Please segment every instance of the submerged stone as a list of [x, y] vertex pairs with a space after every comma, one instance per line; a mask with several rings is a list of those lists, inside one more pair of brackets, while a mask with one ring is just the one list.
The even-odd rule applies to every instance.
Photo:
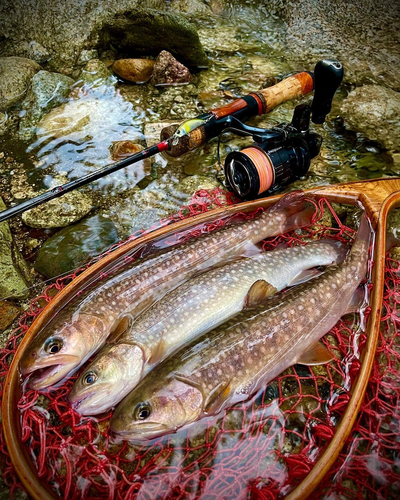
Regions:
[[42, 68], [34, 61], [26, 58], [16, 57], [4, 57], [0, 59], [0, 73], [1, 77], [0, 82], [0, 110], [4, 111], [9, 109], [23, 99], [29, 87], [32, 77]]
[[100, 215], [96, 215], [70, 227], [62, 229], [46, 241], [39, 251], [35, 264], [35, 269], [42, 274], [50, 278], [69, 272], [88, 262], [93, 257], [104, 251], [119, 240], [118, 234], [112, 221]]
[[389, 150], [400, 151], [400, 93], [387, 88], [376, 85], [365, 85], [351, 92], [341, 106], [341, 110], [344, 116], [345, 124], [349, 129], [362, 134], [372, 141], [377, 141], [384, 148]]
[[2, 331], [8, 327], [18, 316], [22, 312], [21, 308], [7, 301], [0, 301], [0, 331]]
[[33, 41], [29, 43], [28, 54], [29, 58], [35, 61], [40, 64], [41, 64], [49, 60], [50, 56], [49, 52], [44, 46], [39, 43], [35, 41]]
[[152, 55], [156, 56], [163, 50], [167, 50], [184, 63], [191, 67], [204, 67], [208, 65], [208, 60], [194, 25], [177, 12], [158, 11], [153, 9], [140, 8], [117, 14], [112, 20], [104, 24], [101, 34], [101, 40], [104, 48], [111, 46], [120, 52], [132, 55]]
[[20, 121], [19, 134], [20, 138], [24, 140], [29, 140], [34, 136], [37, 124], [45, 113], [51, 109], [63, 103], [67, 97], [71, 86], [74, 82], [70, 77], [57, 73], [53, 73], [41, 70], [32, 78], [31, 87], [22, 105], [26, 112]]
[[104, 62], [99, 59], [92, 59], [87, 62], [85, 67], [80, 74], [79, 81], [83, 81], [84, 84], [91, 87], [95, 85], [97, 86], [104, 85], [111, 86], [115, 84], [117, 80], [115, 76], [113, 76], [111, 72], [107, 67]]
[[25, 224], [34, 228], [53, 228], [64, 227], [74, 223], [83, 218], [92, 208], [92, 200], [88, 195], [79, 191], [72, 191], [60, 197], [38, 206], [28, 211], [23, 213], [22, 218]]
[[115, 61], [112, 67], [112, 69], [117, 75], [126, 80], [136, 83], [142, 83], [146, 82], [151, 78], [155, 61], [148, 59], [120, 59]]
[[[11, 232], [7, 222], [1, 222], [0, 227], [0, 298], [14, 297], [19, 298], [26, 296], [27, 292], [27, 287], [30, 281], [30, 273], [27, 265], [22, 257], [13, 240]], [[4, 202], [0, 199], [0, 212], [6, 209]]]
[[164, 50], [158, 56], [155, 62], [151, 82], [154, 85], [168, 85], [189, 83], [191, 80], [191, 75], [188, 69], [182, 64], [174, 58], [172, 54]]

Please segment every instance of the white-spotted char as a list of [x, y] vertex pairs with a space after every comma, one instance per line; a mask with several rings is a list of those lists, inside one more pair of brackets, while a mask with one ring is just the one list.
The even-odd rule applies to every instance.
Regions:
[[211, 270], [191, 279], [166, 295], [139, 317], [130, 330], [115, 340], [116, 344], [104, 347], [77, 380], [72, 388], [69, 399], [75, 409], [82, 414], [98, 414], [114, 406], [130, 392], [148, 371], [187, 342], [220, 325], [246, 307], [252, 307], [269, 296], [293, 284], [300, 279], [305, 279], [302, 274], [310, 268], [329, 265], [342, 261], [348, 249], [347, 245], [336, 241], [325, 240], [307, 245], [261, 253], [251, 258], [241, 259]]
[[89, 288], [69, 303], [39, 332], [25, 352], [20, 363], [21, 374], [28, 374], [41, 369], [41, 373], [31, 379], [30, 384], [35, 389], [42, 389], [58, 382], [76, 369], [104, 344], [109, 334], [119, 326], [125, 314], [129, 313], [132, 318], [136, 317], [166, 293], [191, 277], [195, 273], [244, 254], [265, 238], [279, 234], [309, 223], [313, 210], [305, 207], [304, 193], [294, 192], [287, 195], [274, 206], [264, 212], [260, 216], [235, 225], [230, 225], [171, 249], [167, 252], [144, 259], [140, 259], [128, 268], [104, 281], [94, 288]]
[[271, 298], [267, 310], [265, 305], [240, 313], [227, 323], [205, 335], [155, 367], [119, 405], [111, 421], [111, 429], [124, 439], [137, 440], [156, 437], [174, 431], [185, 425], [210, 415], [216, 414], [234, 404], [248, 398], [287, 368], [297, 363], [316, 364], [329, 361], [333, 357], [318, 340], [331, 329], [345, 312], [353, 294], [366, 275], [371, 235], [368, 219], [363, 214], [358, 233], [350, 253], [342, 264], [329, 268], [325, 273], [278, 296]]

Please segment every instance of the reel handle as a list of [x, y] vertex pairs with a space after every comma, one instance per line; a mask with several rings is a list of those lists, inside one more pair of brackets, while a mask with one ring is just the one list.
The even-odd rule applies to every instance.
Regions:
[[327, 115], [330, 112], [333, 98], [337, 90], [343, 79], [344, 70], [342, 64], [338, 61], [329, 59], [325, 59], [318, 62], [315, 67], [314, 74], [314, 96], [311, 109], [312, 109], [312, 121], [316, 124], [324, 124]]

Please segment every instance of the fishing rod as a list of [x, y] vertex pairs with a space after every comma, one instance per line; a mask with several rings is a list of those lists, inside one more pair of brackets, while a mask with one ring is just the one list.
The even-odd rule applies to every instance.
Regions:
[[[343, 77], [343, 66], [337, 61], [323, 60], [316, 64], [314, 73], [306, 71], [290, 76], [273, 86], [247, 95], [219, 108], [211, 110], [195, 118], [186, 120], [176, 128], [168, 126], [161, 131], [161, 142], [157, 144], [78, 179], [53, 188], [31, 199], [25, 201], [0, 213], [0, 223], [28, 210], [88, 184], [125, 167], [162, 152], [173, 158], [180, 156], [199, 147], [209, 140], [218, 137], [225, 130], [231, 130], [243, 136], [251, 134], [266, 155], [270, 149], [281, 149], [273, 158], [270, 154], [266, 160], [244, 165], [236, 158], [230, 158], [229, 169], [225, 169], [228, 184], [240, 197], [255, 196], [275, 190], [301, 176], [308, 170], [309, 162], [319, 151], [321, 140], [318, 146], [317, 134], [313, 134], [308, 131], [307, 120], [308, 111], [296, 112], [291, 125], [283, 125], [269, 130], [246, 126], [242, 122], [252, 117], [270, 112], [280, 104], [308, 94], [314, 89], [314, 97], [312, 112], [314, 123], [323, 123], [331, 108], [332, 99]], [[253, 151], [244, 153], [247, 159], [259, 155]], [[304, 166], [296, 172], [296, 167], [299, 162]], [[251, 188], [240, 186], [249, 183]]]

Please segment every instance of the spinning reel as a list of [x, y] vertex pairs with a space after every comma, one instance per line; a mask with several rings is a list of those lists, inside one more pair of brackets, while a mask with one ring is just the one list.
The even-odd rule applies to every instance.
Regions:
[[247, 199], [270, 195], [281, 188], [306, 175], [309, 169], [311, 160], [319, 154], [322, 141], [322, 137], [316, 133], [310, 131], [310, 119], [316, 124], [323, 124], [331, 108], [333, 97], [343, 78], [343, 67], [339, 62], [330, 60], [322, 60], [316, 65], [314, 73], [314, 98], [311, 106], [304, 104], [299, 105], [295, 108], [291, 124], [282, 124], [270, 129], [265, 129], [248, 126], [233, 116], [227, 117], [224, 121], [224, 128], [240, 136], [251, 136], [255, 144], [239, 151], [235, 151], [228, 154], [225, 160], [224, 169], [227, 184], [239, 197]]

